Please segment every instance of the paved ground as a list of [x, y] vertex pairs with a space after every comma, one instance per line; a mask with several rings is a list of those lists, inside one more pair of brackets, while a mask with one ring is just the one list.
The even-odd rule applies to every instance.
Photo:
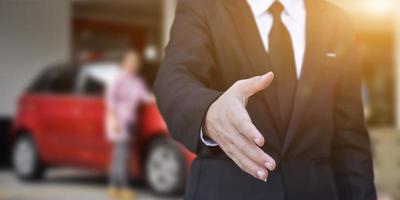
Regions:
[[[105, 177], [100, 175], [87, 172], [72, 170], [51, 170], [47, 175], [45, 180], [35, 183], [25, 183], [18, 181], [10, 170], [6, 169], [0, 169], [0, 200], [108, 200], [108, 199], [105, 193], [106, 183], [107, 182]], [[133, 187], [136, 193], [136, 200], [160, 200], [165, 199], [174, 200], [178, 200], [181, 198], [166, 198], [157, 196], [148, 191], [144, 185], [139, 183], [134, 183]]]

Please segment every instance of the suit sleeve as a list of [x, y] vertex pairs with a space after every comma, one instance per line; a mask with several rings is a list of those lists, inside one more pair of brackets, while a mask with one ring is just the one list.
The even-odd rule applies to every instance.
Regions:
[[197, 153], [200, 137], [200, 131], [204, 117], [211, 103], [221, 95], [221, 92], [214, 90], [210, 88], [211, 72], [215, 66], [215, 61], [213, 55], [213, 48], [205, 18], [201, 14], [201, 6], [193, 4], [200, 1], [191, 1], [183, 0], [178, 3], [175, 19], [171, 30], [170, 39], [165, 51], [165, 57], [157, 76], [154, 87], [158, 105], [172, 136], [193, 152]]
[[376, 200], [376, 193], [374, 184], [372, 159], [369, 135], [365, 124], [361, 94], [361, 69], [358, 61], [356, 52], [351, 49], [355, 49], [354, 36], [354, 32], [351, 25], [345, 22], [344, 29], [340, 32], [344, 34], [337, 39], [343, 42], [342, 48], [338, 48], [340, 52], [345, 51], [344, 63], [341, 67], [339, 80], [336, 87], [335, 102], [335, 135], [333, 141], [333, 157], [332, 166], [335, 174], [336, 184], [340, 200]]

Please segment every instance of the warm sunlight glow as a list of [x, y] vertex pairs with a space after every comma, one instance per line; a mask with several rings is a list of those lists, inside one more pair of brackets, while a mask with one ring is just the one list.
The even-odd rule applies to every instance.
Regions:
[[379, 15], [385, 15], [391, 12], [392, 11], [392, 7], [393, 5], [391, 0], [370, 0], [372, 1], [367, 1], [365, 2], [366, 8], [370, 14]]

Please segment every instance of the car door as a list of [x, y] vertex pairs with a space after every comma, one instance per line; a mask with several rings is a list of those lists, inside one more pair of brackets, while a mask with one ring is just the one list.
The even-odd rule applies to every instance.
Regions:
[[76, 70], [70, 66], [63, 66], [65, 67], [56, 68], [49, 73], [48, 76], [46, 92], [41, 94], [40, 109], [41, 122], [46, 139], [48, 141], [51, 160], [57, 163], [69, 164], [73, 164], [77, 150], [75, 141], [73, 135], [77, 130], [77, 126], [75, 122], [76, 116], [80, 114], [75, 105], [75, 100], [74, 89], [76, 77]]
[[97, 79], [82, 71], [79, 76], [79, 80], [76, 87], [76, 98], [78, 102], [76, 106], [79, 111], [83, 114], [78, 117], [76, 122], [78, 131], [76, 135], [80, 150], [79, 159], [83, 165], [99, 169], [106, 169], [108, 168], [110, 149], [110, 145], [105, 136], [105, 107], [103, 99], [104, 89], [105, 91], [105, 83]]

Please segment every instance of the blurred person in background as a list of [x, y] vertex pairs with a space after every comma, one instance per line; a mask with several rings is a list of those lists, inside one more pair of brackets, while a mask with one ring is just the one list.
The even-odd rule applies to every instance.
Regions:
[[122, 70], [115, 80], [110, 83], [107, 87], [105, 98], [106, 98], [107, 115], [106, 118], [107, 139], [113, 144], [113, 149], [110, 167], [109, 181], [110, 186], [108, 192], [112, 198], [130, 199], [134, 199], [134, 193], [129, 188], [129, 175], [128, 171], [129, 151], [136, 132], [136, 120], [138, 119], [137, 112], [138, 108], [141, 103], [153, 101], [153, 97], [145, 85], [144, 81], [137, 75], [141, 65], [140, 57], [137, 51], [131, 50], [126, 53], [123, 59], [121, 65]]

